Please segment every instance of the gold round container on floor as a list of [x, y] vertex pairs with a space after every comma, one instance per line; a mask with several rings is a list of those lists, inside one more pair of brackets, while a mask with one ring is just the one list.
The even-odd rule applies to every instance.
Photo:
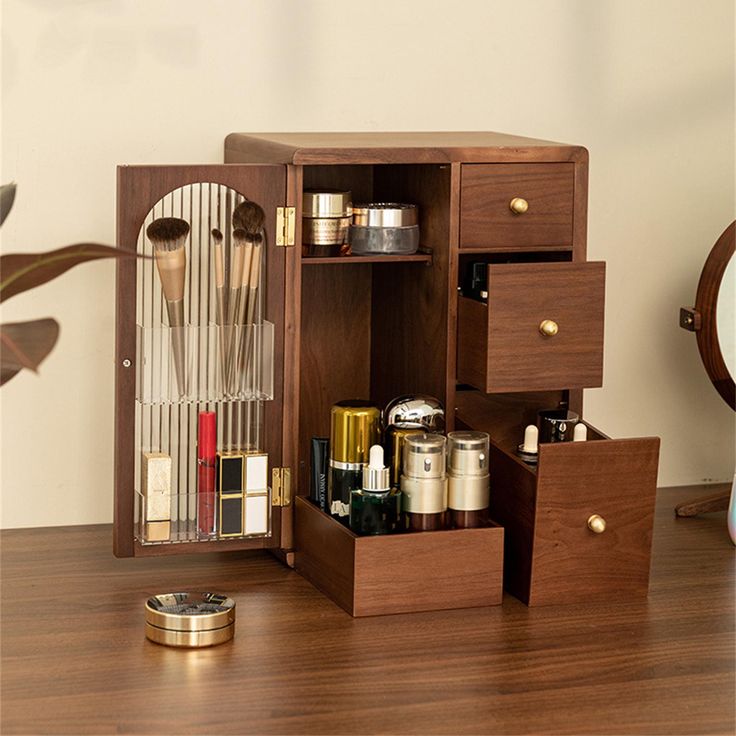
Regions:
[[147, 638], [156, 643], [176, 647], [196, 648], [212, 646], [226, 642], [233, 638], [235, 625], [235, 602], [224, 594], [206, 593], [169, 593], [157, 595], [148, 599], [145, 606]]

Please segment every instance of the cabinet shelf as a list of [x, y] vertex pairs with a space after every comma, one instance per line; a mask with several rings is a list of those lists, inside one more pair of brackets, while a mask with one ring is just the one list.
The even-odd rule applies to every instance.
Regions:
[[302, 265], [328, 264], [343, 265], [358, 263], [381, 263], [414, 262], [431, 264], [432, 260], [432, 254], [427, 252], [421, 252], [411, 255], [357, 255], [320, 257], [302, 257]]

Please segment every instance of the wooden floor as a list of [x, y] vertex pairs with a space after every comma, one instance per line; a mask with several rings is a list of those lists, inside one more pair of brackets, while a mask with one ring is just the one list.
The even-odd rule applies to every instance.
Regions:
[[[697, 494], [700, 489], [659, 491], [650, 597], [646, 602], [530, 609], [508, 596], [501, 607], [354, 620], [267, 553], [223, 553], [184, 558], [113, 559], [109, 526], [6, 531], [2, 535], [2, 734], [43, 733], [369, 734], [373, 733], [512, 734], [732, 734], [734, 727], [734, 549], [729, 540], [723, 514], [674, 520], [673, 504]], [[165, 648], [144, 640], [142, 607], [148, 594], [180, 589], [213, 589], [231, 594], [237, 600], [237, 632], [235, 641], [210, 650], [188, 651]]]

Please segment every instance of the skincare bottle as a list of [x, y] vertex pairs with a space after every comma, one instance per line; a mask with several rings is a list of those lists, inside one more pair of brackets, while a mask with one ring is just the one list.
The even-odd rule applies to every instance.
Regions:
[[447, 437], [448, 453], [448, 504], [452, 526], [460, 528], [478, 527], [486, 522], [489, 503], [489, 435], [484, 432], [466, 431], [450, 432]]
[[448, 498], [448, 486], [446, 474], [446, 437], [436, 434], [419, 434], [407, 436], [404, 440], [404, 450], [401, 481], [402, 507], [405, 512], [407, 530], [412, 531], [429, 531], [443, 529], [446, 524], [446, 514]]
[[370, 448], [369, 463], [362, 468], [362, 489], [351, 491], [350, 514], [350, 528], [357, 535], [371, 535], [388, 534], [398, 531], [401, 518], [401, 493], [396, 489], [391, 489], [389, 468], [384, 466], [384, 454], [382, 445], [375, 445]]
[[380, 410], [368, 401], [341, 401], [332, 407], [331, 414], [330, 454], [327, 499], [327, 512], [347, 526], [349, 522], [350, 500], [351, 491], [362, 488], [362, 466], [369, 461], [369, 447], [380, 442]]

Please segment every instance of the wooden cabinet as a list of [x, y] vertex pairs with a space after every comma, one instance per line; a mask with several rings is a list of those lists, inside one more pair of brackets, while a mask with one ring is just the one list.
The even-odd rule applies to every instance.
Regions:
[[[160, 363], [167, 341], [150, 342], [150, 334], [164, 328], [161, 294], [150, 261], [119, 262], [117, 282], [115, 552], [118, 556], [188, 553], [235, 549], [270, 549], [354, 616], [500, 604], [503, 564], [506, 587], [530, 604], [575, 601], [604, 590], [625, 597], [645, 590], [656, 466], [656, 440], [609, 441], [593, 431], [587, 444], [542, 447], [538, 469], [523, 465], [514, 452], [524, 426], [539, 409], [563, 406], [582, 412], [582, 388], [601, 385], [605, 264], [585, 262], [587, 153], [584, 148], [492, 133], [344, 134], [233, 134], [225, 140], [225, 165], [120, 168], [118, 184], [118, 245], [148, 255], [144, 229], [150, 218], [173, 215], [191, 219], [188, 329], [197, 335], [191, 357], [195, 384], [185, 396], [157, 395], [160, 379], [154, 374], [145, 393], [138, 384]], [[447, 429], [470, 427], [490, 431], [493, 443], [491, 467], [494, 525], [479, 529], [360, 538], [309, 503], [309, 439], [329, 435], [330, 406], [343, 399], [369, 399], [379, 406], [404, 393], [425, 393], [438, 397], [447, 408]], [[232, 208], [247, 198], [264, 208], [266, 237], [262, 321], [269, 326], [270, 383], [224, 396], [209, 385], [208, 359], [217, 348], [209, 233], [213, 226], [230, 232]], [[253, 426], [253, 411], [258, 418], [257, 448], [269, 454], [269, 531], [227, 539], [192, 539], [186, 531], [196, 499], [196, 416], [202, 408], [214, 409], [236, 434]], [[301, 248], [302, 193], [305, 188], [351, 189], [354, 201], [407, 201], [419, 206], [421, 250], [413, 256], [305, 258]], [[141, 451], [160, 447], [174, 456], [184, 536], [153, 544], [140, 538], [136, 516]], [[485, 303], [457, 294], [469, 267], [487, 269], [488, 293]], [[606, 533], [592, 537], [585, 514], [607, 517]], [[556, 335], [539, 333], [544, 320], [556, 322]]]

